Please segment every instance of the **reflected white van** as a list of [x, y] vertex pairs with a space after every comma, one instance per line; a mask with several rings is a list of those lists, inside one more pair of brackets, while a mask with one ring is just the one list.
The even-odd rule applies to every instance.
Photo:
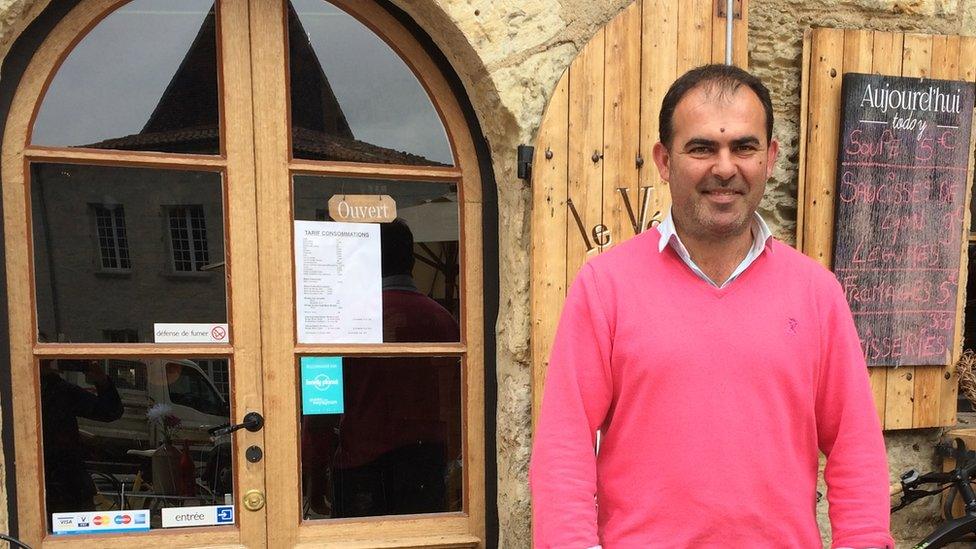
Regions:
[[[101, 361], [101, 366], [118, 390], [124, 409], [123, 416], [118, 420], [108, 423], [82, 418], [77, 419], [82, 438], [93, 450], [92, 459], [110, 468], [113, 463], [137, 463], [139, 456], [160, 446], [165, 438], [162, 425], [147, 418], [147, 412], [154, 404], [164, 404], [179, 423], [169, 431], [171, 440], [178, 448], [187, 440], [196, 463], [204, 463], [214, 446], [209, 431], [227, 423], [229, 419], [229, 406], [201, 367], [191, 360], [164, 358], [142, 360], [110, 359]], [[87, 383], [83, 372], [67, 371], [61, 373], [66, 380], [83, 388], [94, 391], [94, 387]]]

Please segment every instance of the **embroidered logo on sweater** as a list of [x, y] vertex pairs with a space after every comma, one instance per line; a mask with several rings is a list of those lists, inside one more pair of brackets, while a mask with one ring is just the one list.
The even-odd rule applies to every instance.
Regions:
[[795, 335], [797, 334], [798, 321], [794, 318], [791, 317], [787, 319], [787, 330], [790, 334]]

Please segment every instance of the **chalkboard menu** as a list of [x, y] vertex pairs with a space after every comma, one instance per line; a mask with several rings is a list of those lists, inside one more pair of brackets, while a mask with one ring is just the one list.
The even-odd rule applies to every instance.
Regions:
[[833, 268], [850, 303], [868, 366], [947, 365], [953, 348], [963, 226], [974, 97], [973, 85], [963, 82], [848, 73], [843, 76], [843, 107], [837, 176]]

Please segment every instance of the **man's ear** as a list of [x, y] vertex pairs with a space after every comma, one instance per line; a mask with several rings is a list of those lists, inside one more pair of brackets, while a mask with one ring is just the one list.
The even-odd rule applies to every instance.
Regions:
[[664, 181], [669, 182], [670, 178], [670, 152], [666, 146], [661, 142], [657, 142], [654, 146], [652, 152], [654, 160], [660, 175]]
[[772, 139], [767, 149], [767, 155], [766, 178], [768, 179], [772, 175], [778, 156], [779, 145], [778, 140]]

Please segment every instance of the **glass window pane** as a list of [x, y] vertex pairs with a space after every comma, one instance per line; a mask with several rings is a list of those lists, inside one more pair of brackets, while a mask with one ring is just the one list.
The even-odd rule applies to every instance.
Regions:
[[211, 154], [219, 154], [219, 121], [216, 39], [213, 0], [133, 0], [107, 16], [73, 49], [57, 72], [45, 96], [34, 126], [32, 141], [36, 145]]
[[145, 524], [152, 528], [162, 528], [161, 509], [188, 506], [233, 505], [233, 465], [230, 434], [212, 439], [209, 430], [229, 423], [229, 405], [199, 362], [222, 363], [226, 369], [227, 359], [131, 358], [40, 360], [39, 364], [46, 512], [51, 530], [53, 513], [73, 513], [123, 510], [150, 510]]
[[[355, 517], [461, 511], [463, 490], [460, 375], [462, 362], [456, 357], [348, 357], [342, 359], [343, 413], [301, 415], [303, 508], [305, 519]], [[317, 390], [303, 385], [303, 390]]]
[[[450, 183], [383, 180], [370, 180], [301, 175], [293, 178], [294, 218], [299, 221], [332, 222], [327, 205], [334, 195], [389, 195], [396, 204], [398, 218], [396, 223], [380, 223], [381, 270], [374, 275], [379, 277], [382, 290], [382, 342], [455, 342], [460, 340], [459, 319], [459, 244], [457, 186]], [[310, 314], [317, 313], [311, 305], [306, 309]], [[335, 304], [330, 301], [321, 305], [326, 306]], [[299, 333], [299, 342], [305, 341]]]
[[219, 173], [40, 163], [31, 165], [31, 203], [35, 283], [39, 337], [40, 341], [83, 342], [155, 342], [155, 323], [227, 323], [226, 283], [224, 266], [223, 201], [221, 177]]
[[426, 92], [412, 71], [396, 53], [367, 27], [351, 16], [323, 0], [291, 0], [289, 12], [289, 57], [293, 154], [294, 158], [413, 165], [453, 165], [453, 155], [443, 125]]

